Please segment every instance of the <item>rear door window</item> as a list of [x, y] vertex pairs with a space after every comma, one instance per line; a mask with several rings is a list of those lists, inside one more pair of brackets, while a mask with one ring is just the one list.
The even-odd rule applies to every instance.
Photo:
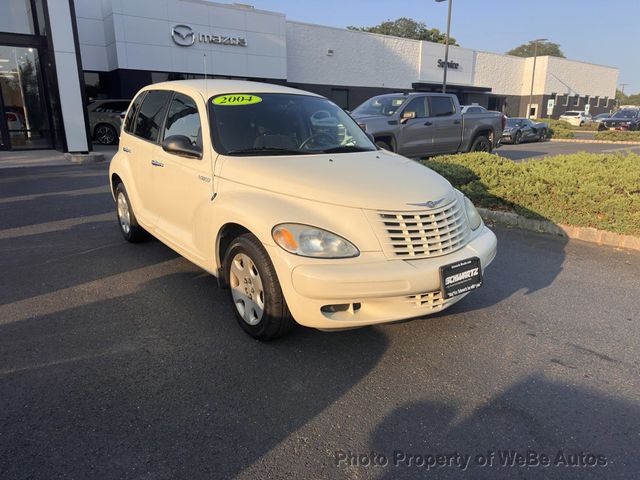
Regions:
[[434, 96], [430, 98], [431, 116], [435, 117], [451, 115], [455, 113], [455, 109], [453, 103], [449, 97], [441, 96]]
[[161, 126], [163, 122], [167, 107], [168, 101], [171, 96], [171, 92], [164, 90], [152, 90], [147, 92], [135, 120], [134, 134], [143, 139], [153, 142], [157, 142]]
[[138, 95], [132, 104], [126, 116], [124, 124], [124, 131], [128, 133], [133, 133], [134, 118], [144, 98], [146, 92], [142, 92], [142, 93]]

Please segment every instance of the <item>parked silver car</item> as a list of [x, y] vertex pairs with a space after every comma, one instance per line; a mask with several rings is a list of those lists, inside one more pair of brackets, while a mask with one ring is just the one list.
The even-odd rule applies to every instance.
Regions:
[[128, 109], [130, 100], [122, 99], [106, 99], [104, 100], [96, 100], [89, 104], [87, 108], [88, 109], [91, 133], [93, 138], [101, 144], [111, 145], [117, 143], [119, 137], [121, 126], [121, 119], [120, 114]]

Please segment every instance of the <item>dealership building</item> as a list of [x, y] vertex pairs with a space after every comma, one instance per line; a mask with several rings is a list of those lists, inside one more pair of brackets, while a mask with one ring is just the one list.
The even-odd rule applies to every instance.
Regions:
[[[74, 152], [90, 152], [93, 135], [86, 106], [93, 99], [130, 99], [142, 86], [166, 80], [196, 78], [235, 78], [283, 84], [325, 95], [344, 108], [351, 109], [371, 96], [383, 93], [417, 90], [440, 91], [443, 74], [444, 45], [429, 42], [398, 38], [288, 20], [282, 13], [259, 10], [248, 5], [215, 3], [207, 0], [1, 0], [0, 9], [0, 149], [52, 148]], [[448, 91], [457, 95], [462, 104], [478, 104], [514, 117], [526, 115], [528, 107], [535, 116], [556, 118], [566, 110], [582, 110], [594, 114], [612, 111], [619, 72], [616, 68], [549, 56], [537, 57], [531, 106], [529, 100], [534, 62], [532, 58], [522, 58], [458, 47], [449, 48]]]

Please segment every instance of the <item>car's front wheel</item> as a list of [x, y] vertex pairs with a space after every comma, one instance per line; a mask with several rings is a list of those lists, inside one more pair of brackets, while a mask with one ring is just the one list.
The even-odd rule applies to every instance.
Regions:
[[294, 327], [295, 323], [289, 311], [273, 265], [267, 253], [261, 243], [254, 235], [248, 233], [239, 236], [231, 243], [226, 252], [224, 262], [226, 281], [230, 291], [230, 297], [236, 319], [243, 330], [256, 339], [267, 340], [279, 337], [287, 333]]

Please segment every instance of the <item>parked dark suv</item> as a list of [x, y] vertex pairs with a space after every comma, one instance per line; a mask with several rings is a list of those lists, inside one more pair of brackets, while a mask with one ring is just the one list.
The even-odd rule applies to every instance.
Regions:
[[599, 125], [599, 130], [615, 129], [616, 130], [640, 130], [640, 108], [635, 109], [631, 108], [623, 109], [615, 113], [609, 118], [602, 121]]

